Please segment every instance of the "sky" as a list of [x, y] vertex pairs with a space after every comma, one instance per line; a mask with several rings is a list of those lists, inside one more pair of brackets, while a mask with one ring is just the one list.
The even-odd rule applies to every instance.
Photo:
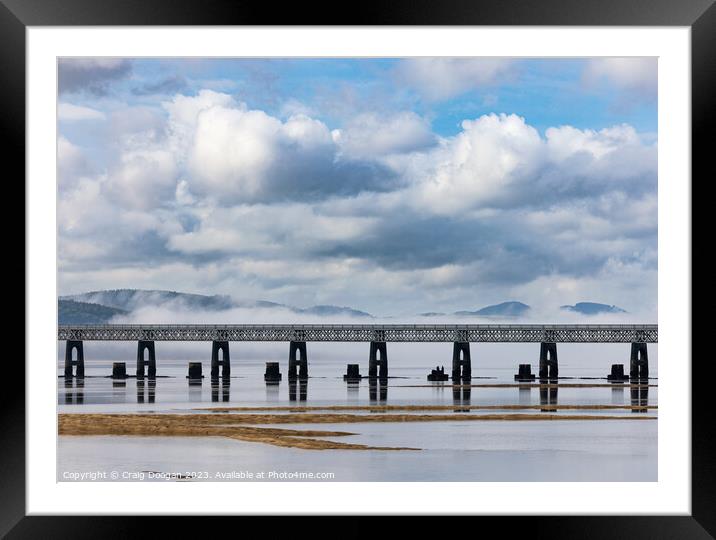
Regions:
[[64, 58], [58, 61], [58, 294], [102, 289], [137, 288], [229, 295], [238, 301], [265, 300], [302, 307], [320, 304], [348, 306], [382, 316], [406, 316], [424, 312], [471, 310], [503, 301], [520, 300], [547, 314], [564, 304], [591, 301], [621, 306], [640, 322], [657, 322], [657, 60], [653, 58], [533, 59], [486, 58], [286, 59], [181, 59]]

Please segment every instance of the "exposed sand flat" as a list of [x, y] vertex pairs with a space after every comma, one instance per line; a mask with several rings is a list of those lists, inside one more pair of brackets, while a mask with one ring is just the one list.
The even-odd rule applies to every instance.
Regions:
[[416, 415], [385, 414], [376, 416], [343, 414], [294, 414], [233, 414], [218, 416], [214, 414], [59, 414], [58, 419], [59, 435], [122, 435], [145, 436], [218, 436], [279, 446], [308, 449], [397, 450], [417, 450], [417, 448], [393, 447], [379, 447], [322, 440], [314, 437], [344, 437], [355, 433], [338, 431], [296, 430], [248, 426], [252, 425], [332, 423], [407, 422], [459, 421], [594, 420], [648, 420], [657, 418], [653, 416], [558, 415], [546, 414], [498, 414], [476, 415], [454, 414]]
[[620, 405], [606, 404], [584, 405], [541, 405], [537, 404], [523, 405], [516, 404], [498, 405], [375, 405], [357, 406], [345, 405], [323, 406], [285, 406], [263, 407], [206, 407], [192, 409], [199, 411], [228, 412], [272, 412], [339, 411], [358, 411], [375, 412], [398, 411], [451, 411], [457, 409], [461, 411], [468, 410], [535, 410], [546, 411], [569, 410], [642, 410], [647, 409], [656, 410], [658, 405]]
[[216, 423], [217, 416], [213, 417], [214, 422], [209, 422], [207, 418], [198, 418], [194, 415], [90, 414], [62, 414], [58, 416], [59, 426], [59, 435], [107, 435], [150, 436], [225, 437], [245, 441], [262, 443], [277, 446], [318, 450], [331, 449], [372, 450], [418, 450], [413, 448], [391, 447], [379, 447], [322, 440], [314, 437], [341, 437], [355, 434], [341, 431], [298, 430], [227, 425], [226, 423]]

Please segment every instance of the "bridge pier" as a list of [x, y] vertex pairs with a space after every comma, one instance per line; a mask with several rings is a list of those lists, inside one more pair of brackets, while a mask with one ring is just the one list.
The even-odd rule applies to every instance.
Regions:
[[[146, 375], [150, 378], [156, 378], [156, 367], [155, 344], [153, 340], [139, 340], [137, 349], [136, 378], [141, 379], [145, 378], [145, 365], [148, 367]], [[148, 359], [145, 363], [144, 356], [144, 351], [148, 350]]]
[[[78, 378], [84, 378], [84, 364], [83, 345], [83, 341], [79, 340], [67, 340], [66, 345], [66, 349], [64, 369], [64, 374], [65, 378], [73, 378], [73, 366], [76, 366], [76, 368], [74, 376]], [[77, 353], [77, 359], [72, 361], [73, 349], [76, 349]]]
[[368, 377], [371, 379], [379, 378], [380, 379], [387, 379], [388, 375], [388, 369], [387, 346], [385, 341], [371, 341], [370, 347], [369, 364], [369, 372]]
[[643, 342], [634, 342], [631, 344], [630, 367], [630, 378], [632, 381], [647, 380], [649, 376], [648, 363], [648, 357], [647, 344]]
[[[211, 378], [214, 379], [219, 377], [219, 368], [221, 365], [221, 378], [228, 378], [230, 375], [230, 360], [229, 345], [228, 341], [213, 341], [212, 344], [211, 369]], [[219, 354], [220, 350], [222, 355], [222, 360], [219, 362]]]
[[454, 382], [458, 382], [462, 380], [468, 380], [472, 379], [471, 372], [470, 342], [454, 342], [453, 349], [452, 372], [452, 378]]
[[542, 342], [540, 346], [539, 375], [539, 379], [558, 379], [558, 360], [556, 343], [552, 342]]
[[288, 379], [293, 380], [299, 379], [304, 380], [308, 378], [307, 348], [305, 341], [290, 341], [289, 356]]

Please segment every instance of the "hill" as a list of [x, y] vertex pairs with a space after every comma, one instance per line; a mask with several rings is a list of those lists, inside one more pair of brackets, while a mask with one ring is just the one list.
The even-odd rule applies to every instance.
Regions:
[[82, 302], [60, 299], [58, 302], [58, 324], [103, 324], [108, 322], [114, 317], [118, 315], [126, 315], [127, 311], [94, 303]]
[[509, 301], [498, 304], [486, 306], [476, 311], [461, 311], [455, 312], [455, 315], [464, 316], [499, 317], [516, 317], [524, 315], [531, 309], [529, 305], [516, 301]]

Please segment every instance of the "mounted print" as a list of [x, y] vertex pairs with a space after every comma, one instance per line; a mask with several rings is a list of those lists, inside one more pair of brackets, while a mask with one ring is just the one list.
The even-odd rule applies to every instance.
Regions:
[[57, 482], [79, 481], [546, 482], [658, 482], [658, 352], [657, 57], [524, 58], [520, 57], [143, 57], [58, 57], [57, 62], [57, 420]]

